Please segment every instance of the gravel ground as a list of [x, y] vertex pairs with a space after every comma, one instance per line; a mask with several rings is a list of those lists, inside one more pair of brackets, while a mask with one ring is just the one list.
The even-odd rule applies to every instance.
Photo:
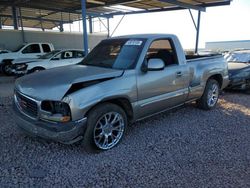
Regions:
[[0, 98], [0, 187], [107, 187], [229, 187], [250, 187], [250, 95], [231, 93], [226, 93], [221, 99], [217, 108], [209, 112], [196, 109], [192, 104], [174, 111], [162, 114], [135, 124], [130, 127], [125, 138], [119, 146], [109, 151], [98, 154], [87, 154], [80, 145], [73, 145], [69, 146], [30, 138], [17, 130], [12, 114], [10, 98]]

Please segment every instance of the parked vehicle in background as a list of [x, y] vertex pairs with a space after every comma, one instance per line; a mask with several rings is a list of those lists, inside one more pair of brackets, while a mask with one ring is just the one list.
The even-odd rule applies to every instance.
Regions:
[[192, 101], [196, 101], [199, 107], [205, 110], [215, 109], [219, 96], [220, 89], [224, 89], [229, 82], [228, 77], [227, 63], [222, 56], [186, 56], [178, 39], [175, 35], [154, 34], [152, 35], [136, 35], [113, 38], [105, 40], [95, 47], [78, 65], [61, 67], [28, 75], [18, 79], [15, 84], [14, 108], [17, 115], [15, 119], [20, 128], [33, 135], [69, 144], [82, 140], [86, 149], [92, 151], [109, 150], [118, 144], [124, 135], [128, 124]]
[[9, 74], [11, 74], [11, 65], [12, 61], [17, 59], [24, 58], [37, 58], [46, 53], [48, 53], [54, 50], [54, 48], [52, 44], [50, 43], [27, 43], [29, 44], [25, 44], [19, 47], [16, 51], [8, 53], [0, 54], [0, 64], [2, 72], [3, 72], [8, 75]]
[[209, 50], [201, 50], [197, 53], [200, 55], [208, 55], [206, 56], [213, 55], [221, 55], [222, 53], [217, 51]]
[[4, 54], [9, 53], [12, 51], [6, 50], [0, 50], [0, 54]]
[[82, 61], [86, 53], [82, 50], [78, 50], [70, 49], [68, 50], [55, 50], [42, 56], [37, 59], [21, 59], [14, 61], [12, 67], [11, 66], [12, 72], [16, 75], [20, 75], [41, 71], [47, 69], [69, 65], [73, 65], [78, 63]]
[[225, 58], [228, 62], [229, 75], [230, 83], [228, 87], [228, 89], [243, 90], [250, 90], [250, 50], [238, 50], [229, 53], [225, 55]]

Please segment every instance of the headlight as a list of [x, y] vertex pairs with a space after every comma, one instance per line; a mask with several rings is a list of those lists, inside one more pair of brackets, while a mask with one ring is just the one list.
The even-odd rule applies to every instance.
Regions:
[[69, 105], [67, 103], [58, 101], [43, 101], [41, 105], [41, 110], [42, 110], [40, 115], [41, 119], [48, 120], [48, 121], [61, 122], [69, 122], [71, 119], [71, 113]]
[[16, 65], [16, 70], [24, 70], [28, 67], [27, 66], [26, 64], [18, 64], [20, 65]]

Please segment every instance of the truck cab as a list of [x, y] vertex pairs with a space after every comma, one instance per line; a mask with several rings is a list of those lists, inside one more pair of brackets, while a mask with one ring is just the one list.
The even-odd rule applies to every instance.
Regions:
[[158, 113], [195, 101], [198, 107], [204, 110], [211, 110], [216, 107], [219, 96], [220, 90], [225, 88], [229, 82], [227, 64], [222, 55], [192, 55], [186, 56], [177, 36], [168, 34], [148, 34], [146, 35], [132, 35], [112, 38], [100, 42], [78, 65], [60, 67], [28, 75], [17, 80], [15, 86], [15, 104], [14, 108], [17, 115], [17, 124], [24, 130], [30, 134], [45, 138], [49, 138], [64, 143], [73, 143], [83, 139], [84, 147], [90, 150], [109, 150], [118, 144], [123, 136], [128, 124], [151, 116]]

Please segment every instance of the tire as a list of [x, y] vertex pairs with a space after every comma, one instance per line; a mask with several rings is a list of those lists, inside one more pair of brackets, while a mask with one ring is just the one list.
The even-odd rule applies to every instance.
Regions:
[[7, 75], [8, 76], [12, 75], [11, 70], [10, 72], [11, 67], [11, 63], [10, 62], [6, 62], [2, 65], [2, 69], [3, 73]]
[[207, 82], [204, 92], [202, 96], [199, 100], [196, 101], [199, 108], [203, 109], [204, 110], [210, 110], [216, 107], [216, 105], [218, 101], [220, 91], [220, 87], [218, 82], [217, 81], [213, 79], [209, 79]]
[[[83, 141], [83, 145], [86, 151], [92, 153], [108, 150], [114, 147], [119, 144], [123, 137], [125, 133], [126, 129], [128, 123], [126, 114], [122, 108], [114, 104], [110, 103], [104, 103], [97, 106], [88, 113], [87, 127], [84, 136]], [[112, 123], [115, 119], [115, 121], [112, 125]]]

